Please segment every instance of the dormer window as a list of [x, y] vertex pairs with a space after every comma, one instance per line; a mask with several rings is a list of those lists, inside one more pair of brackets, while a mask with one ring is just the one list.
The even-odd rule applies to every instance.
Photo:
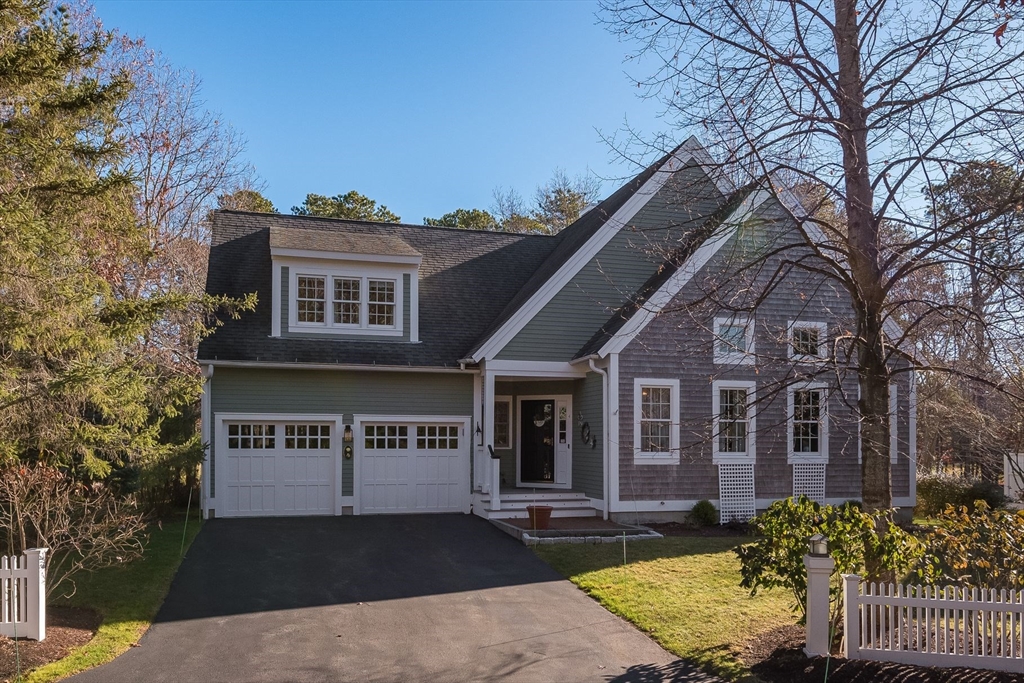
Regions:
[[418, 342], [418, 271], [422, 256], [398, 237], [294, 228], [279, 228], [271, 227], [270, 235], [274, 288], [272, 336], [321, 334], [342, 337], [347, 335], [400, 337], [403, 341]]
[[321, 324], [325, 322], [325, 277], [299, 276], [297, 280], [296, 307], [298, 323], [304, 323]]
[[[361, 330], [365, 329], [384, 330], [396, 330], [397, 304], [398, 279], [387, 279], [378, 277], [322, 274], [305, 274], [298, 271], [295, 276], [296, 327], [310, 326]], [[326, 294], [330, 290], [333, 294], [331, 306], [327, 305]]]

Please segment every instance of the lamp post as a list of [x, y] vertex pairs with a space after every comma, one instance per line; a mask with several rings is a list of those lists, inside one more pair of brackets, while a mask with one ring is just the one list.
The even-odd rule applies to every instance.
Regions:
[[828, 540], [823, 534], [816, 534], [808, 540], [808, 554], [804, 556], [804, 563], [807, 570], [806, 635], [805, 653], [809, 656], [827, 656], [830, 651], [830, 629], [829, 588], [831, 575], [835, 567], [835, 563], [828, 553]]

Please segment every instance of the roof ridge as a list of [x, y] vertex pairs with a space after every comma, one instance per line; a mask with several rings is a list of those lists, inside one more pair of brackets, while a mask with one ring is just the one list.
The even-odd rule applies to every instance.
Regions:
[[327, 221], [342, 224], [354, 224], [364, 226], [388, 226], [414, 229], [455, 231], [461, 233], [466, 233], [507, 236], [555, 238], [565, 230], [553, 235], [542, 233], [524, 232], [524, 233], [495, 230], [472, 229], [447, 226], [435, 226], [420, 224], [399, 223], [380, 221], [371, 221], [333, 217], [291, 214], [250, 211], [231, 209], [216, 209], [214, 213], [236, 214], [266, 217], [289, 218], [312, 221]]

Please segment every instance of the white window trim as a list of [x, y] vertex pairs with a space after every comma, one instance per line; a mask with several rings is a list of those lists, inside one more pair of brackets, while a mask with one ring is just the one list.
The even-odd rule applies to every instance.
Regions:
[[[752, 317], [744, 314], [716, 317], [713, 324], [713, 349], [714, 363], [731, 365], [742, 364], [753, 364], [755, 360], [754, 329], [756, 320]], [[742, 352], [735, 351], [729, 352], [722, 352], [719, 347], [721, 326], [735, 326], [742, 325], [745, 330], [745, 342], [746, 350]]]
[[[680, 459], [679, 449], [680, 433], [679, 417], [680, 413], [679, 397], [680, 385], [679, 379], [647, 378], [634, 378], [634, 436], [633, 447], [635, 464], [648, 464], [671, 465], [678, 464]], [[640, 451], [641, 433], [641, 397], [642, 387], [670, 388], [670, 409], [672, 417], [670, 431], [670, 447], [668, 453], [645, 453]]]
[[[713, 464], [736, 464], [756, 462], [756, 381], [749, 381], [716, 380], [712, 382], [712, 450]], [[723, 453], [719, 451], [720, 392], [724, 389], [745, 389], [747, 393], [747, 448], [746, 453]]]
[[[829, 463], [829, 432], [828, 385], [823, 383], [802, 383], [791, 385], [787, 390], [787, 420], [786, 418], [788, 464], [799, 463]], [[793, 439], [794, 409], [794, 392], [803, 390], [821, 390], [823, 394], [823, 401], [819, 404], [821, 409], [819, 439], [819, 452], [815, 454], [795, 453]]]
[[898, 385], [894, 383], [889, 385], [889, 401], [890, 457], [890, 463], [895, 465], [898, 461], [899, 451], [898, 426]]
[[512, 449], [513, 445], [513, 432], [515, 420], [512, 407], [513, 401], [512, 396], [502, 395], [494, 397], [494, 403], [496, 407], [499, 403], [508, 405], [508, 443], [500, 446], [495, 440], [494, 449]]
[[[309, 332], [320, 332], [349, 335], [402, 336], [404, 332], [404, 276], [407, 270], [376, 266], [336, 267], [308, 264], [289, 264], [289, 277], [288, 325], [290, 331]], [[297, 310], [298, 277], [325, 277], [325, 321], [321, 323], [298, 322]], [[370, 279], [394, 281], [395, 285], [395, 326], [370, 326], [368, 322], [369, 284]], [[360, 325], [334, 323], [334, 287], [333, 282], [335, 278], [360, 279]], [[417, 277], [414, 271], [410, 278]]]
[[[827, 337], [828, 327], [826, 322], [814, 321], [797, 320], [788, 322], [786, 341], [788, 349], [788, 357], [798, 362], [813, 363], [821, 363], [825, 358], [826, 354], [823, 353], [823, 349], [827, 349]], [[818, 356], [811, 356], [796, 353], [794, 347], [794, 331], [799, 328], [806, 329], [816, 329], [818, 332]]]

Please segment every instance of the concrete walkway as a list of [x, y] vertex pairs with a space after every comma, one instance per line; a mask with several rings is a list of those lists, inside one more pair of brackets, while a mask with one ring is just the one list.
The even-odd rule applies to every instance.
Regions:
[[73, 677], [77, 683], [378, 681], [654, 681], [701, 682], [717, 680], [700, 673], [591, 600], [522, 545], [479, 518], [463, 515], [425, 515], [233, 520], [208, 521], [194, 543], [152, 628], [136, 647], [109, 664]]

